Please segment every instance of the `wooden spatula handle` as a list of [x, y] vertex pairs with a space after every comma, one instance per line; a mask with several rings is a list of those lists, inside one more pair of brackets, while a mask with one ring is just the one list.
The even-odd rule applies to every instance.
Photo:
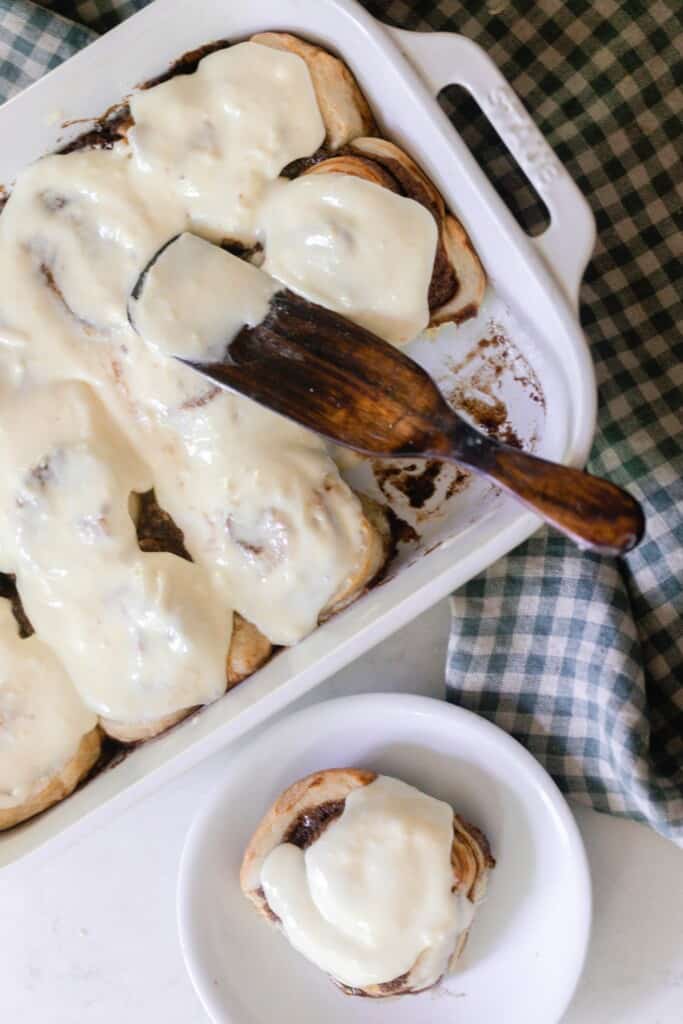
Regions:
[[460, 419], [457, 426], [449, 432], [452, 448], [450, 455], [454, 460], [488, 476], [580, 546], [608, 554], [622, 554], [633, 548], [642, 537], [645, 524], [641, 506], [629, 493], [612, 483], [579, 470], [546, 461], [487, 437]]

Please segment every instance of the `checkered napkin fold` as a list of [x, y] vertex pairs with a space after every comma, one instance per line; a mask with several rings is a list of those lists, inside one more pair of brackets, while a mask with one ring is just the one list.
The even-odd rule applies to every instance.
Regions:
[[[675, 215], [680, 214], [680, 96], [674, 83], [683, 79], [676, 40], [682, 36], [678, 0], [623, 5], [619, 0], [480, 3], [451, 0], [407, 4], [399, 0], [365, 0], [372, 14], [410, 28], [461, 31], [484, 46], [525, 100], [594, 208], [600, 239], [582, 289], [582, 319], [597, 367], [601, 412], [589, 468], [629, 488], [645, 505], [648, 523], [644, 542], [623, 560], [614, 561], [583, 553], [554, 533], [542, 531], [455, 594], [446, 676], [449, 699], [490, 718], [525, 743], [568, 795], [605, 812], [636, 818], [683, 844], [683, 342], [676, 330], [678, 273]], [[46, 5], [0, 0], [0, 102], [147, 2], [143, 0], [54, 0]]]

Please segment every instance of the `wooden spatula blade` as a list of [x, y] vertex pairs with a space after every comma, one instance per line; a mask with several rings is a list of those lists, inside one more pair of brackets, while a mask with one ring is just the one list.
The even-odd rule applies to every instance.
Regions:
[[274, 295], [267, 317], [254, 328], [245, 327], [228, 347], [224, 360], [218, 363], [185, 363], [222, 386], [231, 388], [335, 441], [371, 455], [407, 455], [419, 451], [427, 454], [435, 440], [435, 431], [449, 409], [433, 381], [419, 365], [368, 331], [331, 312], [285, 290]]
[[426, 372], [409, 358], [369, 332], [324, 309], [285, 291], [275, 295], [267, 317], [255, 328], [244, 328], [228, 347], [225, 360], [216, 364], [188, 364], [214, 381], [239, 392], [333, 440], [370, 455], [384, 456], [417, 455], [456, 461], [488, 476], [578, 543], [604, 553], [621, 554], [633, 548], [644, 534], [644, 518], [638, 502], [621, 488], [580, 471], [544, 461], [481, 434], [451, 410]]

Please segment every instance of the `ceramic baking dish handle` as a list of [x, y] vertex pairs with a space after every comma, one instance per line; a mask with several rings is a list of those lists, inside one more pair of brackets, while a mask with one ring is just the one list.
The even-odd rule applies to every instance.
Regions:
[[465, 37], [450, 33], [419, 33], [391, 28], [392, 37], [436, 97], [448, 84], [460, 84], [471, 93], [546, 204], [550, 215], [550, 224], [546, 232], [530, 240], [541, 254], [573, 305], [577, 307], [579, 286], [595, 240], [595, 222], [587, 202], [502, 74], [481, 47]]

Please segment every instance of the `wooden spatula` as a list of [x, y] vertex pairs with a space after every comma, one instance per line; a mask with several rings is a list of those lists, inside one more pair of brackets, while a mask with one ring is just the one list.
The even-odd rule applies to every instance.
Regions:
[[[284, 289], [273, 294], [273, 282], [252, 266], [193, 235], [183, 234], [167, 242], [143, 269], [129, 299], [129, 321], [147, 342], [172, 355], [223, 387], [233, 389], [336, 442], [375, 458], [420, 457], [456, 462], [490, 478], [580, 545], [605, 553], [620, 554], [638, 544], [644, 529], [643, 513], [637, 501], [616, 485], [576, 470], [539, 459], [482, 434], [451, 409], [428, 374], [408, 356], [365, 329]], [[196, 361], [196, 353], [211, 352], [219, 361]], [[246, 321], [255, 325], [238, 329]]]
[[375, 458], [422, 457], [459, 463], [491, 479], [579, 545], [606, 554], [621, 554], [633, 548], [642, 537], [645, 523], [641, 507], [630, 494], [606, 480], [528, 454], [482, 434], [451, 409], [428, 374], [412, 359], [365, 329], [284, 289], [274, 296], [265, 319], [255, 327], [242, 329], [227, 349], [223, 361], [211, 363], [183, 362], [225, 388], [233, 389], [338, 443]]

